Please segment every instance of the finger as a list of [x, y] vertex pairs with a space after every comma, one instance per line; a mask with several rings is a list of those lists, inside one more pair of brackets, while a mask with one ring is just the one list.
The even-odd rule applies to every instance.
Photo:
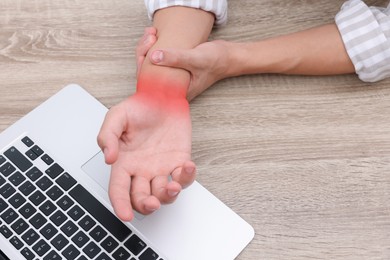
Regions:
[[184, 163], [182, 167], [176, 168], [171, 175], [172, 175], [172, 180], [173, 180], [180, 184], [182, 188], [186, 188], [187, 187], [193, 183], [196, 177], [196, 168], [195, 163], [191, 161], [188, 161]]
[[112, 167], [111, 172], [109, 188], [109, 196], [113, 207], [116, 214], [121, 220], [126, 221], [130, 221], [133, 219], [134, 215], [132, 208], [130, 197], [131, 176], [115, 164]]
[[119, 140], [126, 127], [126, 115], [124, 110], [122, 106], [117, 105], [111, 108], [106, 115], [103, 123], [97, 138], [99, 147], [100, 147], [104, 154], [106, 163], [111, 164], [115, 162], [118, 156], [118, 152]]
[[151, 47], [154, 45], [157, 40], [156, 33], [157, 33], [155, 28], [153, 27], [149, 27], [145, 29], [145, 32], [143, 36], [138, 43], [136, 50], [137, 70], [137, 78], [138, 78], [142, 65], [144, 62], [146, 56]]
[[180, 184], [175, 181], [171, 181], [170, 183], [167, 176], [156, 176], [152, 181], [152, 195], [153, 195], [158, 199], [159, 199], [162, 204], [167, 204], [171, 203], [175, 201], [182, 188]]
[[136, 53], [137, 65], [137, 69], [136, 73], [137, 77], [138, 78], [143, 64], [145, 60], [147, 54], [150, 49], [155, 43], [157, 40], [156, 36], [150, 35], [149, 35], [147, 39], [142, 44], [138, 46]]
[[136, 49], [136, 55], [137, 57], [142, 56], [144, 57], [151, 46], [148, 48], [144, 47], [149, 45], [156, 37], [156, 29], [153, 27], [146, 27], [144, 31], [144, 35], [142, 36], [138, 42]]
[[157, 32], [156, 28], [152, 27], [146, 27], [144, 31], [144, 35], [142, 36], [138, 42], [136, 51], [138, 55], [138, 53], [143, 53], [139, 51], [142, 49], [138, 49], [138, 47], [143, 46], [149, 37], [152, 36], [156, 37], [157, 33]]
[[157, 34], [157, 29], [154, 27], [146, 27], [144, 30], [144, 36], [151, 35], [152, 35], [156, 36]]
[[151, 195], [150, 181], [145, 178], [141, 176], [133, 176], [132, 180], [130, 192], [131, 201], [134, 209], [143, 214], [146, 215], [150, 214], [159, 209], [161, 205], [159, 200], [155, 197]]
[[166, 66], [170, 67], [181, 68], [190, 71], [192, 71], [193, 67], [193, 64], [196, 64], [198, 62], [197, 57], [191, 50], [184, 50], [176, 49], [174, 50], [168, 49], [164, 50], [156, 50], [151, 53], [150, 58], [151, 62], [156, 65]]

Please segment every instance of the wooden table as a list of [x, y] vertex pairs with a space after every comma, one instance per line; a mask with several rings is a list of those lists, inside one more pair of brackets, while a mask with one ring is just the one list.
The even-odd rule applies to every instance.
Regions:
[[[227, 79], [222, 81], [193, 101], [191, 107], [193, 123], [193, 158], [198, 166], [200, 182], [253, 226], [256, 232], [255, 238], [238, 258], [243, 260], [276, 259], [390, 259], [390, 96], [389, 79], [373, 84], [362, 83], [355, 75], [324, 77], [258, 75]], [[134, 92], [136, 82], [134, 49], [145, 27], [149, 25], [143, 1], [127, 0], [1, 0], [0, 6], [0, 130], [4, 129], [53, 94], [69, 83], [79, 83], [109, 108]], [[229, 21], [226, 27], [214, 29], [211, 38], [238, 41], [257, 40], [332, 22], [343, 1], [310, 0], [300, 1], [230, 0], [229, 5]], [[384, 5], [389, 1], [365, 1], [369, 4]]]

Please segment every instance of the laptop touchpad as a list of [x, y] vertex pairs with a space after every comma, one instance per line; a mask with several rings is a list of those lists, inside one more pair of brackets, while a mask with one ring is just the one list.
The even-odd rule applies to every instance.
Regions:
[[101, 152], [98, 153], [94, 156], [86, 163], [81, 167], [84, 172], [91, 178], [97, 182], [104, 190], [108, 192], [109, 183], [110, 177], [111, 166], [106, 164], [105, 161], [103, 152], [99, 151]]
[[[111, 166], [106, 164], [105, 162], [104, 155], [102, 151], [100, 151], [81, 167], [84, 172], [97, 183], [108, 193], [109, 184], [110, 178]], [[146, 217], [145, 216], [135, 211], [135, 216], [138, 220], [142, 220]]]

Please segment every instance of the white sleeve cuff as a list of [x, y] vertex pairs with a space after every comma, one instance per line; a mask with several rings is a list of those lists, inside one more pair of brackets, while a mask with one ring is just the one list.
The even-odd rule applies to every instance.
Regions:
[[356, 72], [361, 80], [368, 82], [373, 82], [381, 80], [390, 76], [390, 43], [389, 39], [390, 35], [390, 4], [387, 8], [375, 7], [368, 7], [362, 0], [350, 0], [345, 2], [340, 11], [335, 17], [335, 21], [339, 30], [346, 49], [349, 56], [354, 65]]
[[154, 14], [157, 10], [173, 6], [182, 6], [201, 9], [205, 11], [210, 12], [214, 14], [216, 18], [215, 25], [224, 25], [227, 21], [227, 0], [144, 0], [148, 13], [148, 17], [152, 20]]

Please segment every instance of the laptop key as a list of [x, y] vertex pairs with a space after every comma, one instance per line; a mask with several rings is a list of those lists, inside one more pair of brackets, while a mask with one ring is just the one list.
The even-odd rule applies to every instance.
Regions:
[[2, 155], [0, 155], [0, 165], [2, 165], [6, 160], [4, 156]]
[[0, 188], [6, 181], [0, 174]]
[[146, 246], [146, 244], [136, 235], [134, 235], [124, 243], [124, 246], [128, 249], [135, 255], [137, 256]]
[[81, 227], [83, 230], [88, 232], [96, 223], [96, 221], [95, 221], [88, 215], [87, 215], [83, 217], [78, 223]]
[[1, 234], [6, 238], [8, 239], [9, 238], [13, 235], [12, 231], [7, 227], [5, 225], [1, 225], [3, 226], [0, 226], [0, 234]]
[[107, 254], [103, 252], [95, 259], [98, 260], [112, 260], [112, 258], [107, 255]]
[[74, 221], [78, 221], [85, 213], [85, 211], [81, 209], [78, 205], [74, 205], [67, 213]]
[[22, 250], [21, 249], [21, 253], [25, 258], [27, 260], [33, 260], [35, 257], [34, 253], [31, 251], [26, 247]]
[[22, 241], [18, 238], [15, 236], [13, 236], [10, 240], [11, 244], [18, 250], [20, 250], [24, 245]]
[[37, 186], [43, 191], [45, 191], [53, 185], [53, 182], [46, 176], [44, 176], [36, 182]]
[[26, 204], [22, 206], [19, 210], [19, 212], [25, 219], [29, 219], [36, 211], [35, 207], [30, 204], [31, 203], [26, 203]]
[[61, 260], [62, 258], [58, 253], [52, 250], [53, 251], [51, 251], [42, 259], [45, 260]]
[[16, 169], [11, 163], [8, 162], [4, 164], [0, 167], [0, 173], [5, 177], [7, 177], [13, 173]]
[[66, 195], [65, 195], [56, 203], [62, 210], [67, 211], [74, 203], [74, 201]]
[[50, 243], [59, 251], [61, 251], [65, 246], [69, 244], [69, 242], [62, 234], [58, 234]]
[[30, 181], [27, 181], [23, 183], [19, 188], [20, 192], [21, 192], [26, 196], [32, 193], [36, 188]]
[[50, 218], [50, 219], [55, 225], [59, 227], [60, 226], [65, 222], [68, 218], [64, 213], [59, 210], [55, 212]]
[[54, 179], [60, 175], [64, 170], [61, 166], [56, 163], [53, 164], [53, 165], [48, 168], [45, 172], [53, 179]]
[[57, 208], [50, 200], [46, 200], [39, 208], [44, 215], [48, 216], [52, 214]]
[[25, 136], [25, 137], [20, 140], [28, 147], [30, 147], [35, 143], [27, 136]]
[[31, 149], [27, 151], [26, 151], [25, 155], [32, 161], [36, 160], [38, 157], [36, 154], [37, 153], [34, 153]]
[[4, 211], [8, 206], [8, 204], [4, 201], [6, 200], [3, 200], [0, 196], [0, 213]]
[[18, 171], [16, 172], [9, 177], [9, 181], [15, 186], [17, 187], [18, 186], [25, 180], [26, 180], [26, 177], [25, 177]]
[[26, 174], [27, 177], [34, 182], [40, 178], [43, 174], [37, 167], [34, 167], [30, 169]]
[[14, 194], [16, 190], [8, 183], [6, 184], [0, 188], [0, 194], [3, 198], [7, 199], [12, 195]]
[[[131, 234], [131, 230], [124, 224], [112, 213], [83, 187], [79, 183], [69, 192], [70, 196], [75, 200], [85, 209], [94, 216], [97, 221], [104, 227], [117, 239], [122, 242]], [[100, 214], [96, 214], [97, 211]]]
[[45, 154], [43, 156], [42, 154], [41, 160], [47, 164], [45, 165], [51, 165], [54, 161], [49, 155]]
[[126, 259], [127, 260], [131, 256], [123, 247], [119, 247], [113, 254], [112, 256], [113, 256], [115, 260], [122, 260]]
[[51, 187], [46, 193], [51, 200], [54, 201], [55, 201], [61, 197], [64, 193], [59, 187], [55, 185], [56, 186]]
[[11, 205], [16, 209], [17, 209], [21, 206], [26, 202], [26, 199], [19, 193], [17, 193], [14, 195], [8, 200]]
[[17, 233], [16, 234], [20, 235], [21, 234], [28, 229], [28, 225], [23, 219], [19, 218], [18, 220], [14, 222], [11, 226], [12, 230], [13, 230]]
[[148, 248], [140, 255], [139, 260], [156, 260], [158, 259], [158, 255], [150, 248]]
[[76, 245], [77, 246], [80, 248], [82, 248], [90, 239], [84, 232], [80, 231], [72, 238], [72, 240]]
[[47, 221], [47, 220], [42, 214], [38, 213], [33, 217], [31, 218], [29, 222], [37, 229], [41, 228]]
[[29, 198], [30, 201], [36, 206], [37, 206], [43, 202], [46, 198], [39, 190], [38, 190], [34, 192]]
[[0, 216], [7, 224], [10, 224], [18, 218], [18, 214], [11, 208], [8, 208], [7, 210], [3, 212]]
[[38, 157], [42, 155], [44, 152], [39, 146], [35, 145], [30, 149], [30, 150], [34, 152]]
[[33, 250], [41, 257], [47, 253], [50, 249], [50, 247], [48, 243], [45, 240], [41, 239], [33, 246]]
[[48, 240], [49, 240], [55, 236], [58, 232], [58, 230], [50, 223], [46, 224], [39, 232]]
[[61, 187], [66, 191], [67, 191], [76, 184], [76, 180], [68, 173], [65, 172], [65, 173], [60, 176], [56, 181], [60, 187]]
[[107, 234], [107, 232], [103, 230], [104, 229], [100, 226], [97, 226], [89, 233], [93, 239], [97, 242], [100, 242]]
[[80, 252], [75, 246], [71, 245], [69, 245], [62, 253], [63, 256], [68, 260], [72, 260], [76, 259], [76, 258], [80, 253]]
[[91, 257], [91, 259], [95, 257], [99, 254], [101, 250], [95, 243], [91, 241], [89, 244], [84, 247], [83, 251], [90, 259]]
[[37, 233], [31, 228], [25, 232], [22, 236], [22, 240], [23, 240], [30, 246], [35, 243], [38, 239], [39, 237], [38, 233]]
[[108, 236], [107, 238], [102, 241], [101, 246], [109, 253], [110, 253], [120, 244], [114, 240], [111, 236]]
[[72, 221], [68, 220], [61, 228], [61, 229], [64, 233], [66, 235], [69, 237], [73, 236], [78, 229], [78, 228]]
[[30, 160], [29, 160], [13, 146], [3, 153], [5, 154], [4, 155], [15, 165], [23, 172], [24, 172], [32, 166], [32, 164]]

